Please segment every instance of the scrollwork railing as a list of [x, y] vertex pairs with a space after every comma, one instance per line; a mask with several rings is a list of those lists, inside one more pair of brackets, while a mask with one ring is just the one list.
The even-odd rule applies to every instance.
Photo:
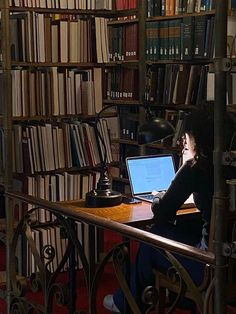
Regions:
[[[97, 314], [96, 305], [98, 288], [106, 265], [112, 261], [115, 276], [126, 297], [129, 313], [143, 313], [133, 297], [129, 287], [129, 280], [123, 266], [130, 264], [130, 256], [128, 247], [126, 242], [120, 243], [94, 264], [94, 252], [86, 254], [86, 248], [78, 238], [75, 226], [76, 221], [94, 227], [116, 231], [127, 239], [132, 239], [149, 244], [156, 248], [161, 248], [167, 259], [171, 262], [172, 266], [166, 277], [170, 283], [174, 281], [178, 283], [178, 289], [175, 300], [169, 309], [169, 314], [173, 312], [179, 300], [187, 290], [195, 296], [194, 301], [200, 313], [205, 313], [213, 284], [197, 287], [187, 272], [173, 254], [178, 253], [210, 265], [214, 265], [214, 254], [167, 239], [136, 228], [103, 218], [96, 217], [91, 214], [73, 210], [61, 204], [56, 204], [19, 193], [8, 192], [7, 196], [35, 206], [21, 219], [15, 231], [11, 245], [10, 266], [8, 270], [11, 275], [11, 313], [54, 313], [54, 302], [69, 309], [69, 313], [85, 313], [79, 304], [79, 297], [76, 293], [76, 272], [78, 265], [75, 261], [75, 257], [79, 256], [81, 272], [83, 270], [88, 299], [88, 313]], [[67, 238], [67, 246], [59, 261], [55, 249], [51, 243], [46, 243], [39, 249], [35, 240], [32, 236], [32, 231], [37, 225], [35, 211], [42, 208], [53, 214], [56, 218], [53, 223], [63, 230]], [[19, 239], [25, 242], [32, 257], [35, 265], [31, 273], [19, 275], [16, 260], [16, 253]], [[157, 287], [147, 287], [143, 292], [142, 301], [146, 306], [145, 314], [156, 308], [163, 291], [158, 291]], [[41, 293], [42, 299], [39, 304], [28, 296], [33, 293]], [[66, 280], [60, 280], [61, 272], [69, 262]]]

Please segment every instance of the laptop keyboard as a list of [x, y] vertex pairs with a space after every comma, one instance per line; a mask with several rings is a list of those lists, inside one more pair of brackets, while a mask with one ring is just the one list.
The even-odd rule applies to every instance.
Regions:
[[153, 202], [154, 198], [157, 197], [162, 198], [165, 193], [163, 190], [162, 192], [158, 192], [154, 194], [150, 194], [140, 195], [140, 198], [149, 202]]
[[140, 195], [140, 199], [147, 200], [145, 201], [152, 202], [154, 198], [154, 195], [150, 194], [146, 195]]

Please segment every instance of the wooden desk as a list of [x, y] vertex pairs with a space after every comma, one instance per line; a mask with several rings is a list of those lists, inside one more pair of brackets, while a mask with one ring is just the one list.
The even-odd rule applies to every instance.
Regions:
[[[123, 203], [120, 205], [112, 207], [96, 208], [91, 208], [85, 207], [85, 201], [72, 201], [70, 202], [63, 202], [63, 204], [72, 209], [76, 211], [86, 212], [94, 215], [100, 217], [112, 220], [118, 222], [131, 225], [135, 225], [135, 226], [147, 224], [153, 221], [153, 214], [151, 208], [151, 204], [147, 202], [143, 202], [138, 204], [125, 204]], [[195, 208], [190, 208], [188, 209], [180, 209], [177, 213], [177, 215], [195, 214], [200, 212]]]

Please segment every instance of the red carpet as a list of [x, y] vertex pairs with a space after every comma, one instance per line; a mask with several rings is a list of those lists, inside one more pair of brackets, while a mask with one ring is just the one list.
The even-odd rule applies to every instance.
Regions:
[[[102, 280], [99, 287], [98, 292], [97, 307], [98, 313], [107, 314], [112, 313], [104, 309], [102, 304], [104, 296], [109, 293], [113, 293], [116, 289], [118, 285], [115, 276], [113, 272], [112, 265], [108, 265], [105, 269], [105, 273], [102, 277]], [[76, 309], [87, 312], [87, 297], [84, 278], [83, 277], [83, 271], [79, 271], [77, 274], [77, 281], [79, 288], [77, 292], [78, 299], [78, 303], [81, 307]], [[119, 243], [122, 239], [120, 235], [110, 234], [110, 233], [106, 235], [105, 246], [105, 250], [107, 251], [111, 249], [115, 243]], [[0, 245], [0, 271], [4, 271], [6, 268], [6, 260], [5, 247], [2, 245]], [[39, 293], [31, 293], [27, 294], [29, 298], [38, 302], [43, 302], [42, 295]], [[64, 314], [68, 313], [67, 309], [57, 305], [54, 306], [53, 313]], [[0, 314], [6, 314], [6, 304], [4, 300], [0, 299]], [[60, 279], [65, 282], [67, 281], [66, 276], [67, 278], [67, 273], [62, 273]]]

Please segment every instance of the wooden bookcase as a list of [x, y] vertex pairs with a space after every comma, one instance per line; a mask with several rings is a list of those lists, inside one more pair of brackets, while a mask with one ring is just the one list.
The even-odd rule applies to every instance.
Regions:
[[[175, 1], [151, 1], [138, 1], [138, 13], [135, 19], [129, 18], [116, 20], [109, 23], [109, 27], [113, 30], [108, 33], [112, 36], [114, 42], [118, 41], [117, 52], [112, 54], [114, 59], [110, 66], [114, 72], [126, 68], [137, 68], [137, 82], [138, 90], [133, 99], [120, 98], [115, 94], [104, 100], [106, 104], [115, 103], [119, 106], [120, 132], [120, 138], [116, 141], [119, 145], [121, 166], [120, 171], [112, 168], [114, 188], [129, 192], [126, 180], [127, 176], [124, 165], [125, 157], [140, 154], [153, 154], [163, 152], [167, 153], [171, 152], [175, 155], [177, 164], [179, 157], [178, 140], [181, 136], [181, 129], [185, 113], [194, 110], [208, 102], [207, 83], [209, 70], [213, 63], [214, 43], [214, 19], [215, 11], [213, 5], [209, 2], [208, 7], [196, 7], [190, 7], [191, 0], [184, 8], [172, 6]], [[168, 139], [155, 144], [144, 147], [138, 146], [136, 134], [139, 124], [145, 120], [145, 110], [138, 105], [145, 104], [156, 114], [168, 120], [176, 126], [176, 133], [172, 139]], [[126, 41], [127, 29], [137, 22], [138, 34], [138, 44], [136, 48], [138, 60], [134, 57], [122, 58], [122, 53], [119, 52], [119, 41], [116, 36], [119, 36], [119, 31], [124, 33], [123, 40], [120, 46], [129, 47], [129, 34]], [[121, 78], [120, 85], [123, 82]]]
[[[190, 72], [193, 66], [204, 69], [213, 62], [211, 53], [201, 57], [190, 57], [185, 59], [175, 52], [160, 57], [155, 48], [156, 43], [155, 39], [165, 28], [163, 42], [173, 41], [181, 31], [181, 26], [185, 20], [203, 18], [210, 29], [213, 27], [214, 10], [188, 13], [177, 12], [181, 14], [155, 16], [149, 12], [149, 5], [152, 1], [137, 0], [137, 7], [130, 10], [114, 8], [119, 1], [113, 1], [112, 10], [94, 10], [90, 8], [39, 8], [12, 6], [16, 1], [9, 6], [9, 0], [2, 0], [0, 4], [1, 12], [1, 65], [0, 82], [2, 115], [1, 122], [1, 146], [5, 148], [0, 160], [5, 160], [1, 178], [1, 183], [7, 191], [20, 187], [15, 185], [16, 180], [21, 183], [26, 176], [28, 171], [25, 167], [31, 163], [31, 173], [29, 172], [28, 184], [32, 187], [42, 181], [48, 181], [50, 176], [59, 182], [65, 171], [73, 176], [82, 170], [82, 178], [87, 182], [87, 172], [96, 177], [95, 166], [99, 166], [99, 161], [84, 163], [82, 167], [70, 158], [71, 162], [59, 160], [51, 166], [50, 159], [44, 164], [41, 157], [39, 163], [30, 161], [24, 166], [15, 157], [20, 153], [15, 144], [19, 142], [18, 136], [22, 136], [22, 127], [33, 136], [45, 127], [44, 131], [55, 132], [58, 137], [68, 135], [68, 122], [73, 123], [79, 117], [84, 124], [83, 131], [90, 127], [87, 121], [92, 121], [101, 107], [107, 104], [117, 105], [117, 110], [120, 115], [120, 123], [127, 117], [126, 126], [130, 134], [111, 142], [117, 149], [118, 172], [117, 177], [122, 186], [126, 185], [127, 181], [125, 177], [124, 158], [128, 154], [142, 154], [160, 152], [176, 152], [176, 147], [171, 143], [161, 143], [144, 147], [138, 147], [135, 135], [138, 125], [145, 120], [145, 112], [139, 105], [145, 102], [159, 115], [172, 120], [182, 112], [192, 110], [197, 107], [196, 103], [183, 100], [173, 102], [174, 87], [169, 89], [167, 99], [157, 99], [157, 73], [159, 68], [163, 76], [158, 78], [169, 88], [167, 76], [165, 79], [165, 73], [188, 67]], [[61, 87], [66, 88], [62, 81], [67, 77], [67, 84], [76, 77], [80, 81], [88, 82], [90, 76], [96, 76], [96, 82], [101, 80], [100, 72], [102, 72], [103, 94], [98, 86], [96, 95], [103, 96], [103, 100], [97, 106], [95, 110], [87, 111], [88, 107], [69, 107], [66, 111], [61, 102], [61, 96], [54, 96], [54, 106], [50, 107], [46, 106], [46, 101], [52, 101], [50, 97], [53, 90], [53, 84], [44, 98], [39, 94], [43, 86], [37, 84], [30, 94], [30, 106], [25, 108], [13, 107], [13, 103], [17, 101], [16, 93], [28, 88], [25, 86], [17, 89], [16, 80], [24, 81], [26, 73], [31, 75], [34, 82], [53, 82], [53, 78], [48, 78], [49, 72], [60, 81]], [[71, 38], [67, 31], [69, 27], [73, 28], [78, 19], [84, 27], [84, 33], [90, 34], [95, 32], [97, 21], [98, 34], [91, 40], [92, 46], [84, 45], [83, 57], [78, 58], [70, 53], [74, 46], [68, 46], [68, 51], [63, 46], [50, 52], [42, 49], [42, 45], [35, 46], [29, 54], [28, 45], [22, 45], [26, 53], [12, 55], [11, 43], [17, 33], [12, 31], [14, 25], [28, 31], [35, 32], [36, 37], [41, 33], [28, 26], [32, 18], [42, 31], [51, 27], [51, 36], [61, 30], [62, 41]], [[11, 200], [6, 199], [6, 241], [8, 248], [8, 257], [14, 229], [14, 205]], [[122, 35], [117, 42], [126, 49], [121, 50], [121, 54], [114, 52], [112, 44], [120, 33], [126, 34], [126, 42]], [[126, 88], [131, 82], [131, 90], [120, 90], [119, 85], [112, 85], [112, 77], [119, 77], [119, 73], [125, 73], [119, 79]], [[103, 47], [106, 40], [110, 50], [111, 56], [103, 54], [102, 48], [94, 52], [94, 43]], [[108, 26], [108, 37], [98, 37], [106, 22]], [[134, 46], [136, 51], [128, 50], [133, 34], [137, 34]], [[69, 87], [64, 102], [71, 98], [71, 93]], [[71, 132], [76, 132], [79, 126], [75, 122]], [[45, 191], [41, 191], [37, 196], [46, 197]], [[50, 43], [50, 37], [44, 36], [44, 42]], [[68, 16], [77, 16], [77, 19], [68, 20]], [[183, 38], [178, 35], [178, 40], [181, 44]], [[28, 102], [24, 96], [22, 103]], [[33, 182], [37, 174], [39, 179]], [[172, 84], [176, 81], [173, 75]], [[91, 103], [89, 98], [84, 102]], [[15, 83], [14, 88], [12, 84], [13, 78]], [[135, 129], [130, 131], [130, 125]], [[76, 194], [72, 197], [82, 197]], [[199, 98], [204, 102], [206, 98]], [[20, 170], [16, 176], [16, 169]], [[206, 87], [205, 76], [203, 80]], [[168, 44], [164, 49], [169, 49]], [[57, 166], [60, 161], [62, 166]], [[90, 25], [88, 21], [94, 21]], [[114, 89], [110, 90], [111, 84]], [[124, 80], [127, 75], [128, 79]]]
[[[52, 201], [68, 200], [84, 198], [85, 193], [96, 186], [103, 152], [100, 148], [100, 143], [94, 134], [93, 121], [103, 105], [102, 92], [102, 73], [105, 65], [108, 61], [107, 22], [110, 18], [124, 13], [115, 11], [111, 1], [104, 1], [104, 7], [95, 8], [95, 1], [84, 1], [85, 7], [79, 8], [79, 1], [75, 1], [77, 7], [67, 7], [73, 1], [54, 1], [64, 8], [52, 7], [53, 1], [41, 2], [41, 7], [31, 6], [22, 6], [23, 1], [11, 1], [5, 0], [0, 3], [1, 15], [1, 68], [0, 79], [1, 101], [1, 184], [5, 191], [16, 190]], [[16, 219], [20, 219], [28, 208], [20, 207], [7, 197], [5, 203], [5, 217], [0, 226], [6, 236], [7, 258], [9, 260], [11, 242], [13, 237]], [[52, 215], [39, 209], [37, 216], [38, 224], [51, 223], [54, 219]], [[108, 130], [106, 120], [101, 120], [100, 127], [104, 135], [108, 138]], [[110, 142], [107, 140], [108, 162], [112, 161]], [[126, 10], [129, 14], [136, 14], [136, 9]], [[30, 261], [19, 261], [20, 266], [26, 264]], [[9, 271], [6, 280], [10, 282]], [[78, 43], [75, 38], [81, 38]]]
[[[35, 147], [36, 153], [24, 164], [24, 158], [19, 156], [19, 151], [30, 146], [29, 138], [40, 142], [39, 134], [50, 132], [57, 138], [69, 138], [79, 130], [78, 116], [83, 126], [82, 130], [86, 133], [97, 112], [106, 104], [117, 104], [121, 130], [125, 129], [124, 135], [111, 142], [117, 150], [118, 174], [115, 175], [119, 186], [127, 185], [123, 158], [128, 155], [164, 152], [178, 152], [176, 142], [164, 142], [146, 147], [139, 147], [136, 140], [137, 126], [145, 120], [145, 113], [140, 104], [146, 103], [156, 114], [175, 122], [177, 127], [182, 112], [192, 110], [207, 101], [206, 84], [209, 65], [212, 64], [213, 44], [205, 50], [208, 39], [201, 43], [203, 55], [194, 55], [194, 50], [184, 57], [183, 42], [183, 27], [190, 21], [199, 21], [199, 40], [207, 34], [213, 34], [214, 9], [173, 13], [161, 11], [155, 15], [148, 6], [154, 2], [137, 0], [137, 8], [130, 9], [114, 8], [120, 1], [113, 1], [113, 6], [108, 10], [88, 8], [68, 8], [26, 7], [16, 6], [22, 2], [14, 1], [9, 7], [9, 0], [0, 1], [1, 15], [1, 63], [0, 84], [1, 94], [0, 145], [5, 150], [0, 159], [1, 183], [5, 190], [22, 189], [26, 181], [31, 188], [42, 184], [44, 188], [36, 195], [45, 198], [49, 197], [46, 184], [57, 184], [59, 191], [66, 184], [71, 187], [77, 182], [88, 182], [89, 177], [96, 179], [96, 171], [99, 167], [99, 144], [93, 153], [96, 160], [91, 160], [92, 156], [83, 157], [84, 163], [76, 162], [76, 157], [71, 156], [60, 159], [60, 146], [48, 146], [58, 151], [56, 160], [41, 158], [46, 154], [44, 150], [49, 142], [45, 141]], [[11, 200], [6, 199], [6, 216], [8, 255], [14, 229], [14, 205]], [[86, 40], [89, 34], [97, 34], [90, 42], [92, 46], [85, 44], [78, 58], [78, 45], [74, 45], [76, 34], [67, 30], [77, 29], [79, 22]], [[191, 102], [192, 97], [186, 97], [189, 82], [193, 81], [190, 75], [196, 68], [198, 77], [198, 86], [195, 91], [198, 101]], [[72, 105], [74, 97], [81, 96], [96, 81], [94, 92], [97, 97], [83, 99], [78, 106], [78, 101]], [[176, 92], [181, 90], [180, 70], [184, 69], [189, 76], [189, 80], [185, 80], [185, 96]], [[71, 82], [83, 82], [84, 88], [73, 96]], [[67, 198], [83, 198], [87, 190], [82, 188], [79, 196], [77, 187], [74, 195]], [[65, 200], [65, 193], [61, 190], [61, 199], [55, 198], [55, 190], [51, 190], [49, 194], [54, 196], [50, 201]], [[24, 36], [17, 36], [19, 28], [25, 29]], [[19, 148], [16, 144], [23, 136], [23, 145]], [[191, 22], [185, 33], [187, 38], [188, 30], [192, 28]], [[23, 192], [33, 194], [32, 190], [27, 189]], [[28, 97], [21, 94], [28, 89]], [[57, 90], [64, 90], [64, 94], [59, 94]], [[92, 103], [93, 107], [89, 109], [86, 105]], [[65, 172], [69, 182], [64, 181]], [[39, 217], [44, 223], [46, 217]], [[110, 55], [105, 48], [107, 43]], [[166, 93], [163, 99], [162, 88]], [[68, 152], [69, 145], [63, 149]], [[29, 75], [33, 83], [29, 84]], [[56, 89], [55, 81], [60, 88]], [[204, 25], [205, 31], [200, 32]], [[111, 80], [116, 78], [116, 84]], [[158, 86], [158, 81], [164, 85]], [[159, 53], [166, 50], [166, 54]], [[95, 80], [89, 81], [92, 76]], [[35, 44], [31, 42], [36, 38]], [[48, 156], [52, 155], [48, 150]], [[78, 17], [73, 19], [67, 17]]]

